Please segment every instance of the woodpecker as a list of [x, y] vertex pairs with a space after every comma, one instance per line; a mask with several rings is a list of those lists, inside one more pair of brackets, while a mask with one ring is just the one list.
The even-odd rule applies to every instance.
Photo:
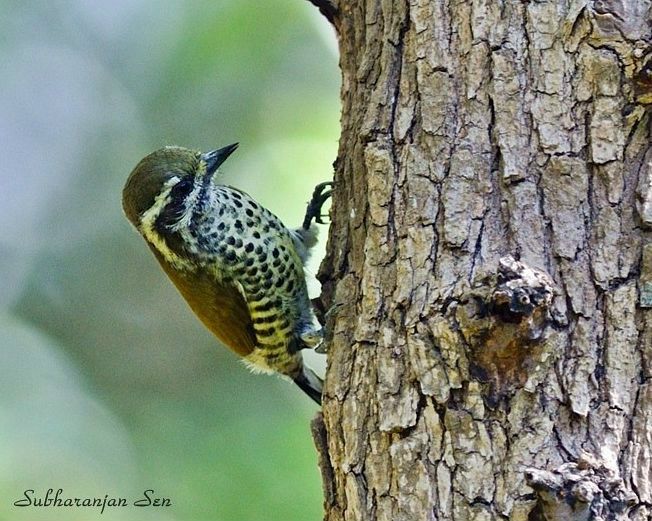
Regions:
[[304, 271], [304, 266], [317, 235], [317, 228], [311, 221], [322, 223], [321, 208], [330, 195], [332, 183], [323, 183], [316, 188], [301, 227], [293, 230], [286, 228], [280, 219], [244, 192], [218, 182], [218, 168], [238, 148], [237, 143], [206, 153], [175, 146], [164, 147], [143, 158], [129, 175], [122, 194], [123, 209], [129, 221], [143, 237], [163, 269], [200, 320], [221, 342], [243, 358], [255, 372], [275, 372], [290, 378], [314, 401], [321, 403], [322, 380], [303, 364], [301, 349], [317, 347], [322, 340], [322, 331], [316, 320], [308, 295]]

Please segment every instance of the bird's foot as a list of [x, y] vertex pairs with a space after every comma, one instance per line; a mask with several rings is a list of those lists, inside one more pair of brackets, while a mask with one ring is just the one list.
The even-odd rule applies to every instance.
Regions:
[[304, 345], [309, 348], [313, 349], [318, 347], [323, 341], [323, 331], [320, 327], [319, 329], [311, 329], [307, 330], [300, 334], [300, 338]]
[[327, 216], [321, 213], [323, 204], [331, 197], [332, 189], [327, 189], [327, 187], [333, 187], [333, 182], [324, 182], [317, 185], [314, 190], [310, 201], [308, 205], [303, 223], [303, 229], [308, 230], [313, 219], [320, 224], [326, 224], [322, 218]]

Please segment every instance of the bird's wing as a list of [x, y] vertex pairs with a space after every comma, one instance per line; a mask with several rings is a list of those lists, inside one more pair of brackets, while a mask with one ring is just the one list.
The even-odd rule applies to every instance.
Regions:
[[163, 258], [156, 254], [162, 267], [197, 316], [208, 329], [226, 346], [242, 357], [249, 355], [256, 346], [256, 338], [248, 308], [244, 299], [237, 287], [228, 282], [220, 281], [202, 269], [200, 273], [180, 272], [172, 268]]

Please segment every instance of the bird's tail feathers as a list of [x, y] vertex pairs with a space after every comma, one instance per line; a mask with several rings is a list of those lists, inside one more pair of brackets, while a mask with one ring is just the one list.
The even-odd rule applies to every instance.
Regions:
[[321, 405], [321, 400], [323, 385], [323, 381], [311, 370], [304, 365], [301, 372], [293, 379], [296, 385], [318, 404]]

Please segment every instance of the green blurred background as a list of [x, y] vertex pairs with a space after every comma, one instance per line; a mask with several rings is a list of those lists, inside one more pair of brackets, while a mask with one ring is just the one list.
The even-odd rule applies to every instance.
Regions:
[[[335, 37], [327, 23], [306, 0], [113, 0], [107, 3], [88, 0], [0, 1], [0, 133], [1, 161], [0, 248], [0, 519], [13, 521], [138, 520], [184, 521], [233, 520], [320, 520], [323, 494], [308, 423], [317, 409], [301, 392], [279, 378], [252, 375], [199, 324], [165, 277], [144, 244], [122, 215], [119, 195], [128, 174], [140, 158], [161, 145], [176, 144], [207, 150], [240, 141], [240, 148], [223, 167], [225, 181], [250, 193], [289, 225], [298, 225], [314, 184], [331, 178], [339, 131], [339, 89]], [[65, 497], [140, 497], [146, 488], [172, 500], [172, 508], [113, 508], [102, 514], [91, 508], [14, 508], [26, 488], [43, 497], [47, 488], [63, 488]], [[310, 269], [316, 273], [319, 257]]]

